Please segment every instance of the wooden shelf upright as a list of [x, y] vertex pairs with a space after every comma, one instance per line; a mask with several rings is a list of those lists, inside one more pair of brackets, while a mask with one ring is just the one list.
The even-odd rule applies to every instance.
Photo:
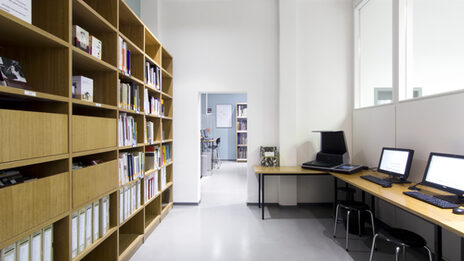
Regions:
[[237, 153], [236, 157], [236, 161], [239, 162], [246, 162], [247, 160], [247, 103], [237, 103], [236, 106], [236, 147]]
[[[27, 90], [0, 85], [0, 171], [17, 170], [32, 181], [0, 188], [0, 201], [4, 203], [0, 215], [0, 250], [44, 228], [53, 225], [53, 260], [73, 261], [86, 260], [116, 261], [129, 259], [163, 220], [172, 207], [173, 179], [173, 163], [172, 159], [163, 166], [152, 170], [143, 169], [144, 176], [156, 173], [157, 181], [161, 185], [161, 171], [165, 172], [166, 179], [152, 198], [144, 200], [144, 178], [140, 180], [140, 191], [141, 205], [124, 221], [120, 222], [120, 189], [131, 184], [119, 185], [119, 153], [130, 152], [141, 152], [144, 156], [147, 147], [169, 145], [172, 152], [173, 140], [173, 57], [123, 0], [32, 0], [32, 22], [28, 23], [0, 9], [0, 56], [18, 61], [21, 65], [27, 80]], [[109, 206], [107, 232], [94, 240], [73, 258], [72, 247], [72, 222], [74, 213], [96, 202], [101, 202], [104, 197]], [[119, 79], [140, 86], [142, 104], [145, 92], [163, 102], [163, 115], [148, 115], [143, 111], [133, 111], [119, 107]], [[99, 59], [73, 46], [72, 31], [73, 25], [78, 25], [102, 41], [102, 57]], [[137, 146], [118, 146], [118, 118], [121, 113], [126, 113], [137, 120]], [[72, 77], [77, 75], [92, 78], [94, 82], [93, 102], [84, 101], [72, 97]], [[118, 67], [118, 36], [125, 40], [131, 53], [131, 75], [124, 74]], [[162, 82], [158, 89], [146, 83], [145, 62], [160, 68]], [[145, 141], [147, 122], [154, 122], [154, 139], [150, 144]], [[80, 163], [93, 161], [97, 164], [78, 168], [74, 167]]]

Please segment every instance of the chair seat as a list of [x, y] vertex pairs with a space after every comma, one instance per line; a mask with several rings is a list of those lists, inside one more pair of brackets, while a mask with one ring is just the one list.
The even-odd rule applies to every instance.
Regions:
[[360, 211], [364, 211], [369, 209], [369, 206], [366, 204], [362, 202], [358, 201], [339, 201], [338, 204], [340, 204], [341, 207], [346, 208], [351, 210]]
[[382, 228], [384, 229], [380, 229], [377, 233], [383, 237], [388, 241], [398, 245], [404, 245], [408, 247], [422, 247], [426, 246], [426, 242], [424, 238], [417, 234], [411, 231], [403, 229], [395, 228]]

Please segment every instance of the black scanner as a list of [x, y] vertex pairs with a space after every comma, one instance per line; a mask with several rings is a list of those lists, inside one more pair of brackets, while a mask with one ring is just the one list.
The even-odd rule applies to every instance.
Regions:
[[332, 168], [341, 164], [348, 163], [350, 161], [345, 139], [344, 131], [320, 131], [321, 135], [321, 151], [317, 153], [315, 160], [306, 162], [302, 164], [302, 168], [313, 169], [317, 169]]

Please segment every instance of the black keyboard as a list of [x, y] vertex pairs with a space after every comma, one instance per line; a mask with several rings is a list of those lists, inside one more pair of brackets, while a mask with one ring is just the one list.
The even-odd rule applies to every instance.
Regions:
[[459, 205], [451, 203], [447, 201], [419, 192], [415, 191], [406, 191], [408, 192], [403, 192], [404, 194], [414, 198], [425, 202], [443, 209], [450, 209], [459, 207]]
[[362, 178], [369, 181], [377, 184], [383, 187], [390, 187], [392, 186], [392, 182], [386, 180], [370, 175], [365, 175], [360, 177]]

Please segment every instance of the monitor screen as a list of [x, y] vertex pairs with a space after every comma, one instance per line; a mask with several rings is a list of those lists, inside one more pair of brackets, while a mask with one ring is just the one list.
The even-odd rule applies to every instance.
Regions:
[[409, 149], [387, 148], [383, 148], [378, 167], [378, 171], [386, 174], [404, 179], [407, 179], [412, 161], [414, 151]]
[[435, 153], [431, 153], [428, 161], [427, 166], [424, 177], [425, 184], [454, 193], [458, 193], [460, 194], [464, 193], [464, 156], [456, 155], [445, 154]]

